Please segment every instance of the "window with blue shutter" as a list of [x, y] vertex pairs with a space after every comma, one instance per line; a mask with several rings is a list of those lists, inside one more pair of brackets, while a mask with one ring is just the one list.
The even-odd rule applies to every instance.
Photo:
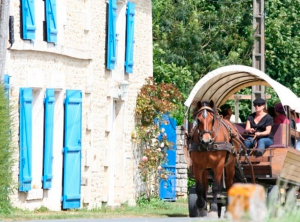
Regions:
[[20, 91], [20, 150], [19, 181], [20, 185], [19, 186], [19, 191], [25, 192], [31, 190], [32, 172], [32, 103], [33, 99], [32, 94], [32, 88], [21, 88]]
[[109, 0], [108, 11], [108, 22], [107, 41], [107, 69], [113, 70], [115, 68], [116, 58], [116, 22], [117, 4], [117, 0]]
[[53, 176], [52, 171], [53, 149], [53, 139], [54, 113], [55, 97], [55, 93], [54, 89], [47, 89], [46, 91], [45, 106], [44, 135], [44, 157], [43, 178], [43, 188], [46, 189], [50, 189], [52, 185], [52, 180]]
[[79, 90], [66, 90], [65, 111], [65, 119], [64, 128], [65, 132], [64, 139], [64, 147], [63, 154], [64, 152], [63, 173], [63, 192], [62, 201], [63, 209], [78, 208], [80, 207], [81, 191], [81, 141], [82, 133], [81, 135], [82, 127], [82, 92]]
[[22, 5], [21, 3], [22, 11], [22, 38], [26, 40], [34, 40], [35, 38], [35, 32], [36, 28], [35, 21], [35, 5], [34, 7], [35, 1], [33, 0], [22, 0]]
[[133, 71], [133, 66], [134, 64], [133, 59], [134, 41], [134, 28], [135, 10], [135, 4], [131, 2], [128, 2], [127, 13], [126, 32], [126, 44], [125, 63], [125, 72], [128, 73], [132, 73]]
[[47, 42], [56, 43], [57, 43], [57, 32], [58, 34], [57, 27], [57, 15], [56, 0], [45, 0], [45, 4], [46, 22], [47, 38]]

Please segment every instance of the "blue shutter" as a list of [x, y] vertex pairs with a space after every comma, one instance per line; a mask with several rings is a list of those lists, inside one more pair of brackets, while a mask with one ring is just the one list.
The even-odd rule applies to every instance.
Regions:
[[57, 27], [57, 17], [56, 0], [45, 0], [45, 4], [46, 8], [45, 12], [46, 14], [46, 20], [47, 38], [47, 42], [56, 43], [57, 43], [57, 32], [58, 34]]
[[81, 91], [77, 90], [66, 90], [65, 111], [65, 121], [64, 150], [63, 179], [63, 209], [76, 208], [80, 208], [81, 188], [81, 142], [82, 120], [82, 95]]
[[132, 73], [133, 71], [133, 66], [134, 64], [133, 59], [134, 41], [134, 27], [135, 9], [135, 4], [131, 2], [128, 2], [127, 14], [126, 35], [126, 42], [125, 65], [125, 69], [126, 73]]
[[20, 184], [19, 191], [23, 191], [23, 192], [31, 190], [32, 172], [32, 115], [32, 88], [21, 88], [20, 91], [20, 162], [19, 169], [20, 171], [19, 176], [19, 180]]
[[4, 76], [4, 86], [5, 94], [7, 98], [8, 99], [9, 99], [9, 95], [10, 85], [10, 76], [6, 74]]
[[45, 121], [44, 130], [44, 157], [43, 178], [43, 188], [46, 189], [50, 189], [52, 185], [52, 177], [53, 179], [52, 171], [53, 149], [53, 137], [54, 109], [55, 97], [55, 93], [54, 89], [47, 89], [46, 91], [45, 106], [45, 118], [44, 123]]
[[107, 37], [108, 35], [107, 46], [107, 69], [111, 69], [112, 71], [115, 67], [116, 59], [116, 17], [117, 5], [116, 1], [118, 0], [109, 0], [108, 13], [108, 30]]
[[23, 39], [30, 40], [34, 40], [35, 38], [35, 32], [36, 28], [35, 21], [35, 5], [34, 7], [35, 1], [33, 0], [22, 0], [22, 25]]

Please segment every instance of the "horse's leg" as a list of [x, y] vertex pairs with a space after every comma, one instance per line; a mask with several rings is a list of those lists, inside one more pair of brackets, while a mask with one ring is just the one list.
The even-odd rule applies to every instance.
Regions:
[[220, 189], [220, 185], [223, 171], [225, 160], [225, 158], [223, 158], [219, 163], [213, 170], [214, 170], [214, 180], [212, 189], [213, 195], [213, 203], [212, 201], [210, 211], [214, 211], [218, 212], [217, 199], [217, 195]]
[[202, 178], [203, 170], [201, 170], [194, 165], [193, 164], [193, 169], [195, 177], [196, 183], [196, 188], [197, 198], [198, 196], [196, 203], [197, 206], [200, 210], [206, 208], [206, 202], [204, 198], [203, 199], [203, 194], [205, 191], [205, 187], [204, 189]]
[[[226, 180], [225, 180], [227, 192], [228, 194], [228, 191], [233, 184], [233, 179], [235, 174], [235, 170], [236, 158], [234, 158], [233, 161], [226, 166]], [[228, 196], [226, 199], [226, 211], [227, 213], [228, 200]], [[226, 216], [226, 213], [225, 214]]]
[[226, 166], [226, 184], [227, 192], [233, 184], [233, 180], [235, 173], [235, 168], [236, 160], [234, 157], [233, 161]]
[[203, 195], [204, 200], [207, 201], [207, 195], [209, 182], [208, 184], [208, 171], [206, 170], [205, 169], [202, 175], [202, 178], [204, 190]]
[[208, 183], [208, 174], [207, 170], [204, 170], [202, 174], [202, 192], [203, 190], [202, 195], [203, 199], [205, 202], [205, 204], [203, 208], [201, 209], [199, 209], [199, 215], [200, 217], [204, 217], [207, 216], [207, 199]]

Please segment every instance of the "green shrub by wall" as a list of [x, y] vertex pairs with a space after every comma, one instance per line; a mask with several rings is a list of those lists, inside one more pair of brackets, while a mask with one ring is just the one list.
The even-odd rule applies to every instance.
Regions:
[[0, 84], [0, 213], [5, 213], [9, 212], [10, 207], [9, 194], [11, 193], [13, 185], [13, 174], [12, 170], [13, 162], [13, 149], [11, 141], [11, 132], [12, 128], [10, 111], [8, 97], [5, 93], [4, 89], [3, 84]]

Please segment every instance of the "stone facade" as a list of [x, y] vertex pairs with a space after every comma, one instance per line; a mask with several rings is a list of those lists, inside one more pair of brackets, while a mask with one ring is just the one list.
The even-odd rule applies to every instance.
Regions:
[[182, 129], [181, 131], [181, 126], [177, 126], [176, 130], [177, 140], [176, 160], [176, 196], [178, 197], [182, 197], [186, 198], [187, 196], [187, 180], [188, 176], [187, 171], [187, 163], [185, 159], [184, 152], [183, 147], [184, 149], [184, 135]]
[[[13, 139], [15, 146], [19, 148], [19, 93], [21, 87], [29, 87], [33, 89], [32, 164], [32, 189], [28, 192], [14, 192], [11, 197], [14, 206], [31, 210], [44, 206], [52, 210], [61, 210], [63, 163], [63, 154], [62, 154], [64, 135], [63, 127], [64, 123], [64, 100], [66, 90], [73, 89], [82, 90], [82, 134], [81, 185], [81, 205], [90, 208], [100, 207], [104, 203], [114, 206], [125, 202], [135, 204], [137, 185], [134, 180], [137, 170], [134, 152], [134, 145], [131, 141], [131, 133], [135, 127], [135, 118], [134, 113], [137, 95], [146, 77], [151, 76], [153, 72], [152, 55], [152, 11], [151, 0], [131, 0], [135, 5], [135, 24], [134, 65], [132, 74], [125, 73], [124, 66], [126, 11], [127, 0], [118, 0], [117, 23], [118, 42], [117, 47], [117, 62], [115, 70], [111, 71], [106, 69], [106, 42], [107, 10], [108, 0], [57, 0], [57, 10], [58, 40], [56, 45], [43, 41], [44, 1], [35, 1], [36, 37], [34, 42], [21, 39], [20, 10], [20, 0], [11, 0], [10, 15], [14, 17], [14, 25], [15, 43], [7, 52], [6, 72], [11, 76], [10, 102], [14, 110], [14, 122]], [[52, 188], [48, 190], [42, 189], [43, 150], [44, 108], [43, 101], [46, 88], [55, 88], [55, 105], [53, 145], [53, 173]], [[119, 96], [119, 84], [125, 80], [130, 83], [127, 95]], [[16, 149], [16, 163], [14, 169], [14, 179], [18, 184], [19, 164], [19, 150]]]

